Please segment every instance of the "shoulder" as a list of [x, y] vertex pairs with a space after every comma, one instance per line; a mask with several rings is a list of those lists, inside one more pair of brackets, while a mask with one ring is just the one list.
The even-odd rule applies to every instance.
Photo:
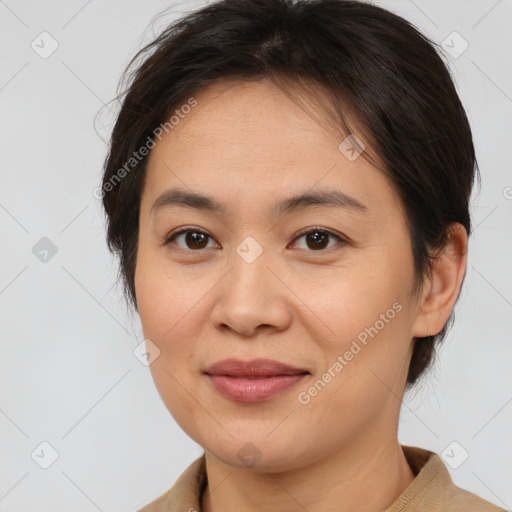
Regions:
[[402, 449], [406, 458], [416, 477], [393, 504], [384, 512], [495, 512], [506, 512], [506, 510], [455, 484], [452, 479], [447, 467], [440, 456], [434, 452], [417, 447], [402, 445]]
[[477, 495], [457, 486], [454, 484], [448, 489], [447, 504], [449, 504], [447, 511], [452, 512], [506, 512], [506, 510], [484, 499]]

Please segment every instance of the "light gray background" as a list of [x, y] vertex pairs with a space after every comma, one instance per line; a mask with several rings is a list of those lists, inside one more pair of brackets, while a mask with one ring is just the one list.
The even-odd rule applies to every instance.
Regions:
[[[181, 2], [151, 27], [153, 16], [173, 4], [161, 1], [42, 1], [0, 0], [0, 34], [1, 184], [0, 193], [1, 251], [0, 280], [0, 512], [135, 511], [169, 489], [187, 465], [203, 451], [181, 431], [163, 405], [147, 368], [131, 353], [143, 337], [137, 317], [130, 320], [115, 282], [116, 265], [106, 249], [100, 203], [92, 194], [99, 182], [106, 145], [93, 127], [94, 118], [104, 103], [114, 99], [118, 80], [130, 57], [179, 13], [198, 6], [199, 2]], [[472, 208], [475, 231], [470, 243], [468, 273], [456, 311], [456, 322], [441, 351], [438, 363], [421, 388], [407, 396], [402, 409], [399, 441], [441, 453], [456, 440], [454, 455], [460, 458], [462, 446], [470, 455], [460, 467], [450, 470], [455, 483], [509, 510], [512, 505], [512, 444], [510, 440], [512, 412], [512, 267], [510, 263], [512, 239], [512, 132], [511, 1], [420, 1], [403, 0], [378, 3], [404, 16], [439, 43], [456, 31], [470, 44], [466, 51], [450, 63], [473, 129], [483, 181], [480, 195], [474, 195]], [[30, 45], [46, 30], [60, 46], [45, 60]], [[48, 237], [59, 251], [45, 263], [36, 258], [31, 248], [43, 237]], [[35, 449], [40, 461], [51, 452], [39, 444], [46, 440], [60, 455], [48, 469], [42, 469], [30, 456]], [[107, 113], [98, 117], [96, 130], [106, 140], [113, 117]]]

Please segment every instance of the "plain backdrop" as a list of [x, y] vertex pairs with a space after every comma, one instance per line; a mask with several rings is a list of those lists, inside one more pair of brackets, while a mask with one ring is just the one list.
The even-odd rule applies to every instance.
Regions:
[[[1, 171], [0, 204], [0, 512], [135, 511], [167, 491], [186, 467], [203, 452], [201, 448], [183, 433], [162, 403], [148, 369], [132, 352], [143, 338], [138, 318], [130, 318], [115, 280], [117, 263], [107, 251], [100, 201], [92, 194], [100, 179], [112, 114], [94, 116], [115, 97], [118, 80], [129, 59], [178, 15], [201, 5], [197, 2], [85, 0], [61, 1], [0, 0], [0, 161]], [[455, 483], [506, 509], [512, 507], [512, 375], [512, 228], [512, 65], [512, 1], [403, 0], [377, 2], [407, 19], [434, 40], [453, 50], [446, 54], [472, 127], [482, 176], [482, 189], [473, 195], [472, 212], [475, 230], [470, 242], [467, 276], [455, 312], [456, 320], [433, 369], [418, 390], [407, 394], [402, 408], [399, 441], [450, 455], [461, 465], [449, 468]], [[169, 14], [152, 22], [156, 15], [167, 8]]]

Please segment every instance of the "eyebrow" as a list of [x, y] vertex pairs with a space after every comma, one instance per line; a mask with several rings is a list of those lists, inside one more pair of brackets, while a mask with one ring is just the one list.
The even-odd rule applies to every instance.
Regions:
[[[334, 207], [347, 209], [362, 213], [366, 213], [368, 209], [365, 205], [355, 198], [339, 190], [333, 189], [326, 189], [313, 192], [306, 192], [280, 201], [271, 208], [271, 214], [276, 215], [285, 215], [297, 211], [303, 210], [315, 205]], [[165, 190], [153, 203], [150, 210], [150, 214], [167, 207], [180, 206], [201, 210], [225, 216], [228, 212], [225, 206], [212, 197], [176, 188]]]

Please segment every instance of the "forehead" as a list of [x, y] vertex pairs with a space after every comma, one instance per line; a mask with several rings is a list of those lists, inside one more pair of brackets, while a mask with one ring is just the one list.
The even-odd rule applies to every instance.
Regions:
[[375, 203], [378, 195], [383, 203], [397, 200], [386, 177], [361, 156], [352, 160], [339, 147], [346, 136], [333, 130], [321, 119], [325, 114], [311, 104], [305, 108], [303, 103], [295, 101], [269, 80], [258, 82], [232, 83], [226, 82], [211, 85], [194, 94], [195, 106], [184, 110], [168, 132], [164, 132], [149, 156], [144, 194], [154, 199], [165, 188], [175, 186], [213, 195], [226, 203], [254, 198], [263, 199], [277, 196], [288, 197], [316, 187], [338, 188], [363, 202]]
[[340, 133], [334, 134], [325, 121], [324, 112], [317, 112], [317, 107], [305, 100], [285, 92], [271, 81], [267, 79], [258, 81], [242, 82], [222, 82], [210, 85], [194, 94], [197, 105], [187, 114], [182, 116], [171, 130], [163, 136], [174, 141], [198, 145], [198, 149], [205, 144], [220, 144], [224, 147], [241, 150], [245, 148], [248, 154], [253, 150], [251, 156], [255, 158], [257, 152], [262, 160], [265, 156], [282, 159], [292, 150], [288, 155], [291, 159], [296, 154], [309, 153], [313, 149], [311, 143], [315, 142], [318, 149], [336, 146], [344, 136]]

